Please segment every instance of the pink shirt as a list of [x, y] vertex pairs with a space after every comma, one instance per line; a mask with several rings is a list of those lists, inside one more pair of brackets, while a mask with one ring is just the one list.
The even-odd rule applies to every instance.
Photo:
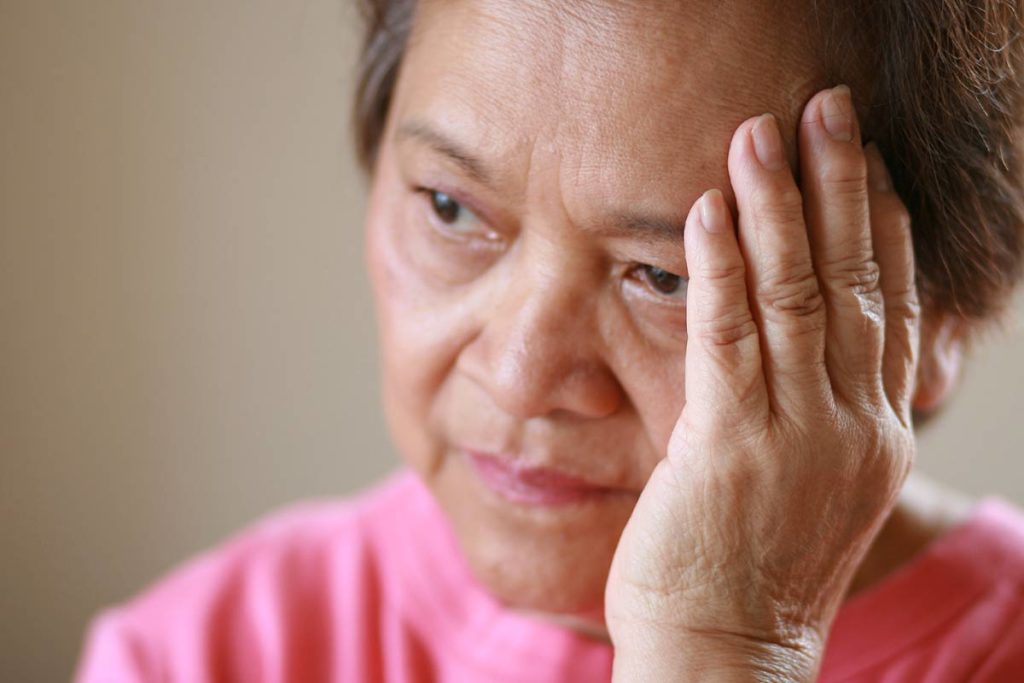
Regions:
[[[609, 680], [613, 649], [562, 627], [503, 608], [473, 579], [440, 508], [414, 474], [404, 469], [350, 501], [301, 504], [269, 517], [175, 571], [126, 604], [104, 611], [91, 624], [76, 677], [78, 683], [246, 681], [259, 682], [379, 681], [536, 682]], [[998, 497], [980, 500], [972, 517], [887, 578], [846, 601], [830, 634], [820, 681], [938, 682], [943, 681], [1024, 681], [1024, 513]]]

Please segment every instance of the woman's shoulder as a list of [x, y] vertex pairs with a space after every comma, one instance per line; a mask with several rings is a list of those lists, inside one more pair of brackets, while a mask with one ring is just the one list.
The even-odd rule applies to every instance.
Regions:
[[856, 594], [844, 604], [832, 627], [821, 680], [889, 680], [888, 675], [900, 680], [977, 681], [1024, 680], [1024, 509], [996, 495], [976, 499], [967, 518], [928, 545], [919, 555], [876, 585]]
[[989, 496], [979, 501], [977, 516], [981, 521], [979, 528], [996, 548], [996, 556], [1000, 562], [1016, 568], [1016, 579], [1020, 581], [1024, 580], [1024, 508], [998, 496]]
[[288, 646], [290, 660], [301, 658], [304, 636], [313, 648], [323, 635], [316, 626], [350, 618], [357, 621], [378, 610], [389, 584], [387, 554], [392, 551], [389, 531], [408, 514], [406, 508], [424, 494], [417, 476], [403, 467], [353, 496], [340, 499], [304, 500], [271, 512], [225, 540], [175, 568], [126, 602], [104, 610], [90, 622], [76, 680], [92, 682], [95, 672], [123, 672], [126, 680], [208, 680], [203, 672], [223, 666], [239, 675], [232, 680], [257, 679], [256, 671], [270, 665], [259, 659]]
[[960, 577], [966, 586], [973, 586], [980, 590], [991, 592], [999, 590], [1007, 591], [1007, 597], [1024, 603], [1024, 508], [998, 495], [989, 495], [976, 500], [968, 518], [931, 544], [924, 555], [922, 565]]
[[173, 569], [129, 602], [125, 607], [142, 609], [161, 603], [180, 604], [181, 594], [200, 596], [223, 587], [221, 583], [242, 580], [265, 587], [270, 577], [289, 579], [284, 587], [295, 587], [296, 569], [335, 560], [337, 555], [354, 559], [361, 554], [375, 551], [379, 545], [381, 528], [388, 526], [392, 518], [403, 514], [402, 506], [416, 493], [418, 481], [411, 471], [402, 468], [348, 497], [309, 499], [291, 503], [265, 514], [231, 536]]

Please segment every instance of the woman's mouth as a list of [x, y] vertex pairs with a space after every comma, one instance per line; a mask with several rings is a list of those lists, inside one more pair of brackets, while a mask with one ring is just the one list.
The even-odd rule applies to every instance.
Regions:
[[525, 465], [512, 458], [475, 451], [465, 450], [471, 467], [481, 482], [498, 495], [512, 502], [531, 505], [559, 505], [583, 501], [607, 495], [616, 491], [567, 474], [553, 468]]

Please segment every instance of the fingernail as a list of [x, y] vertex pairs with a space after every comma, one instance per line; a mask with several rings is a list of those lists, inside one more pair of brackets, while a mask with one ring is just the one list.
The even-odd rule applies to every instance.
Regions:
[[854, 139], [853, 107], [849, 88], [845, 85], [839, 85], [831, 90], [823, 99], [821, 106], [821, 117], [823, 125], [831, 137], [837, 141], [850, 142]]
[[892, 190], [892, 179], [881, 153], [874, 141], [865, 146], [868, 170], [868, 180], [869, 184], [873, 190], [881, 192], [887, 192]]
[[719, 189], [711, 189], [704, 193], [700, 200], [699, 215], [702, 226], [708, 233], [724, 233], [728, 228], [724, 199]]
[[773, 171], [781, 170], [786, 163], [782, 140], [775, 118], [771, 113], [760, 116], [752, 127], [751, 131], [755, 153], [762, 166], [768, 170]]

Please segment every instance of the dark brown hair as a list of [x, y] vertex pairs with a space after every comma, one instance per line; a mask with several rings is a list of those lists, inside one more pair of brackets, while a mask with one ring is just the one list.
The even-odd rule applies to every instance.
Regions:
[[[1019, 0], [869, 0], [853, 3], [842, 0], [815, 0], [807, 5], [821, 42], [823, 83], [854, 82], [865, 135], [877, 143], [891, 170], [895, 187], [908, 206], [912, 220], [919, 292], [925, 311], [956, 314], [972, 324], [999, 318], [1021, 273], [1024, 254], [1024, 210], [1020, 142], [1024, 57]], [[366, 31], [360, 62], [353, 123], [358, 160], [365, 172], [372, 173], [395, 82], [412, 23], [415, 0], [360, 0]]]

